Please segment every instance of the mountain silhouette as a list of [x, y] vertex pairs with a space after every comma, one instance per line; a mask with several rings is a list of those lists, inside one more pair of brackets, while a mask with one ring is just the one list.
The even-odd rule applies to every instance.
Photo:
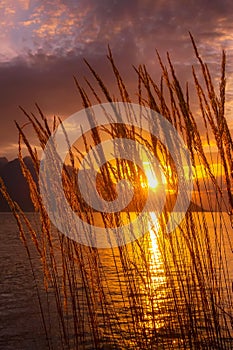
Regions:
[[[19, 159], [17, 158], [9, 162], [6, 157], [0, 157], [0, 176], [3, 180], [9, 194], [14, 201], [18, 203], [22, 210], [26, 212], [34, 211], [34, 207], [31, 200], [28, 185], [26, 180], [22, 173]], [[38, 185], [38, 181], [31, 157], [25, 157], [24, 161], [32, 175], [33, 178]], [[6, 212], [11, 210], [7, 202], [0, 192], [0, 212]], [[191, 202], [188, 210], [193, 212], [206, 211], [199, 206], [193, 202]], [[80, 204], [83, 208], [83, 210], [86, 210], [86, 207], [80, 197]], [[130, 211], [134, 211], [134, 207], [133, 203], [128, 209]], [[169, 209], [172, 211], [172, 207]]]
[[[15, 159], [9, 162], [4, 156], [0, 160], [0, 176], [3, 180], [9, 194], [14, 201], [17, 202], [23, 211], [34, 211], [34, 207], [31, 200], [28, 185], [26, 180], [22, 173], [20, 164], [19, 159]], [[36, 180], [36, 175], [33, 163], [30, 157], [25, 157], [24, 160], [34, 179]], [[9, 206], [7, 202], [0, 192], [0, 211], [2, 212], [11, 211]]]

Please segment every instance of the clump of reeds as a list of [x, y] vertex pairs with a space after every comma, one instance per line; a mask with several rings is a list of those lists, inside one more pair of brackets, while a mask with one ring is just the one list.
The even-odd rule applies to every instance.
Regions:
[[[104, 349], [232, 349], [233, 320], [231, 284], [226, 250], [232, 243], [230, 235], [233, 205], [232, 187], [233, 179], [233, 143], [225, 115], [225, 71], [226, 57], [223, 51], [219, 90], [217, 94], [207, 65], [202, 61], [192, 37], [191, 38], [203, 80], [202, 84], [193, 66], [193, 77], [199, 102], [199, 113], [202, 120], [202, 131], [191, 108], [188, 85], [184, 92], [168, 54], [167, 58], [168, 68], [158, 55], [162, 73], [161, 81], [156, 84], [145, 66], [135, 68], [138, 79], [138, 103], [147, 106], [161, 114], [172, 123], [184, 139], [191, 154], [195, 178], [195, 198], [203, 210], [198, 213], [188, 211], [185, 219], [171, 236], [164, 233], [165, 225], [173, 206], [167, 199], [163, 214], [159, 220], [160, 228], [129, 244], [106, 251], [81, 245], [60, 233], [51, 223], [44, 207], [38, 187], [24, 161], [21, 149], [22, 143], [26, 144], [38, 177], [40, 162], [37, 153], [30, 145], [25, 130], [16, 123], [19, 133], [19, 158], [23, 174], [27, 180], [32, 200], [39, 219], [36, 223], [13, 202], [2, 182], [1, 190], [10, 205], [18, 224], [21, 238], [27, 250], [33, 271], [40, 260], [44, 278], [44, 290], [47, 296], [46, 302], [36, 273], [34, 273], [42, 319], [49, 349]], [[162, 159], [163, 170], [172, 189], [177, 189], [176, 177], [166, 174], [168, 166], [176, 172], [173, 162], [164, 146], [153, 137], [146, 137], [137, 129], [114, 124], [103, 130], [94, 127], [90, 138], [83, 136], [83, 153], [76, 147], [72, 147], [68, 156], [69, 164], [63, 168], [63, 184], [67, 199], [74, 210], [90, 224], [94, 224], [96, 213], [80, 199], [76, 182], [77, 173], [76, 164], [92, 146], [100, 143], [103, 132], [110, 138], [129, 138], [143, 143]], [[124, 177], [131, 180], [139, 191], [134, 211], [140, 211], [144, 202], [143, 191], [138, 180], [142, 176], [139, 169], [125, 160], [117, 160], [115, 164], [101, 168], [99, 180], [100, 190], [107, 199], [114, 199], [115, 192], [114, 176], [116, 181]], [[88, 93], [75, 78], [76, 85], [86, 109], [94, 103], [111, 102], [115, 101], [102, 79], [90, 65], [86, 62], [100, 90], [87, 80]], [[32, 126], [43, 150], [48, 139], [61, 121], [55, 118], [52, 127], [38, 106], [38, 116], [23, 111]], [[108, 59], [115, 75], [121, 101], [132, 102], [109, 49]], [[100, 213], [103, 226], [120, 225], [123, 221], [121, 214], [112, 215]], [[220, 183], [213, 170], [211, 148], [213, 144], [217, 150], [217, 161], [221, 178]], [[206, 220], [203, 203], [203, 192], [207, 198], [208, 204], [212, 211]], [[203, 134], [211, 156], [206, 156], [203, 146]], [[208, 196], [210, 188], [215, 190], [215, 202]], [[54, 172], [60, 159], [54, 159]], [[130, 207], [124, 219], [130, 220]], [[202, 181], [197, 173], [200, 167], [202, 174]], [[58, 204], [61, 217], [65, 216]], [[104, 100], [100, 98], [99, 92], [103, 92]], [[38, 261], [31, 258], [38, 255]], [[91, 92], [95, 101], [89, 97]]]

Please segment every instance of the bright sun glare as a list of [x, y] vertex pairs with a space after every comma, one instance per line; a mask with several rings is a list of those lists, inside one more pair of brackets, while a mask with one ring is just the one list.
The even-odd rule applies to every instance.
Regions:
[[151, 169], [151, 164], [148, 162], [143, 162], [144, 170], [145, 170], [145, 174], [147, 179], [148, 187], [153, 190], [155, 190], [157, 188], [158, 184], [158, 180], [152, 168]]

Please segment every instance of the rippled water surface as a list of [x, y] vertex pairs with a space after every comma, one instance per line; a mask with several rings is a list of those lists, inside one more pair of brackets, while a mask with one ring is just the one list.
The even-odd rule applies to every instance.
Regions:
[[[49, 319], [49, 329], [54, 337], [53, 343], [54, 349], [59, 349], [59, 329], [56, 320], [53, 316], [54, 310], [53, 299], [48, 297], [44, 291], [43, 286], [43, 275], [41, 270], [40, 263], [34, 252], [33, 247], [30, 251], [32, 264], [35, 268], [34, 272], [37, 277], [37, 285], [35, 282], [27, 252], [19, 238], [17, 227], [13, 217], [10, 213], [0, 213], [0, 265], [1, 269], [0, 276], [0, 349], [8, 350], [47, 349], [47, 342], [40, 310], [40, 305], [43, 305], [44, 317]], [[151, 274], [153, 297], [156, 301], [153, 311], [151, 305], [148, 301], [148, 294], [146, 294], [147, 282], [143, 282], [143, 269], [140, 273], [135, 271], [135, 267], [131, 264], [132, 272], [135, 277], [135, 283], [138, 283], [138, 296], [134, 295], [135, 302], [134, 307], [138, 307], [138, 311], [137, 315], [140, 315], [140, 307], [143, 306], [143, 315], [139, 321], [145, 323], [145, 333], [153, 328], [161, 332], [170, 321], [171, 313], [175, 306], [173, 305], [171, 296], [169, 293], [165, 270], [160, 258], [160, 253], [156, 237], [151, 232], [149, 246], [151, 266]], [[129, 292], [123, 282], [122, 282], [120, 291], [119, 286], [118, 279], [123, 277], [120, 266], [117, 277], [114, 265], [118, 264], [117, 259], [113, 259], [112, 254], [110, 250], [103, 250], [100, 255], [105, 274], [109, 284], [109, 294], [114, 305], [118, 307], [121, 329], [125, 330], [126, 339], [129, 329], [132, 315], [130, 313], [130, 306], [123, 302], [122, 295]], [[226, 246], [226, 259], [228, 263], [229, 271], [229, 281], [233, 281], [233, 254], [225, 238], [222, 243]], [[214, 227], [210, 213], [205, 214], [209, 227], [214, 233]], [[181, 337], [174, 332], [173, 339]], [[35, 214], [27, 214], [32, 218], [36, 219]], [[105, 331], [100, 321], [99, 328]], [[164, 310], [164, 314], [161, 318], [161, 310]], [[212, 243], [214, 245], [214, 234], [213, 232]], [[151, 315], [152, 311], [154, 314], [153, 321]], [[38, 291], [39, 289], [40, 301], [38, 298]]]

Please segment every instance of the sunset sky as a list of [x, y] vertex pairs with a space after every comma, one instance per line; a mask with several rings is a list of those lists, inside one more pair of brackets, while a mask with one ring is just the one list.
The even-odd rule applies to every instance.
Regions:
[[10, 160], [16, 156], [17, 133], [13, 121], [25, 122], [25, 118], [18, 109], [19, 104], [29, 111], [35, 111], [34, 105], [36, 101], [50, 118], [55, 114], [63, 118], [81, 109], [81, 102], [75, 89], [72, 76], [82, 77], [88, 73], [82, 60], [86, 57], [102, 76], [110, 88], [114, 81], [106, 59], [107, 45], [110, 45], [117, 63], [132, 94], [136, 91], [135, 74], [131, 66], [145, 63], [154, 77], [158, 76], [159, 67], [155, 55], [156, 47], [163, 57], [168, 50], [174, 62], [179, 76], [184, 80], [191, 78], [191, 65], [195, 62], [188, 32], [192, 32], [202, 55], [209, 64], [212, 71], [218, 71], [217, 66], [220, 61], [222, 47], [227, 50], [228, 96], [228, 119], [233, 130], [233, 122], [230, 99], [233, 95], [233, 5], [232, 1], [209, 0], [184, 1], [144, 0], [51, 0], [45, 1], [31, 0], [1, 0], [0, 5], [0, 19], [1, 23], [0, 40], [0, 116], [1, 120], [0, 137], [1, 156], [7, 156]]

